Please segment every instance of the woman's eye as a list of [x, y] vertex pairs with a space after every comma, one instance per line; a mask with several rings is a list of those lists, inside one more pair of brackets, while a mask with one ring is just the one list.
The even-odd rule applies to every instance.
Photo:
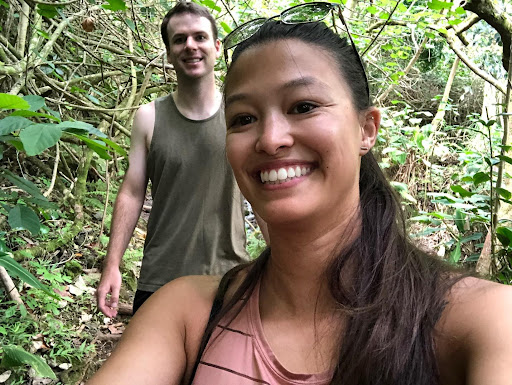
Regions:
[[244, 126], [252, 123], [256, 120], [253, 116], [247, 115], [241, 115], [231, 119], [231, 124], [230, 122], [229, 128], [234, 128]]
[[307, 113], [318, 107], [318, 106], [309, 102], [303, 102], [296, 104], [292, 109], [292, 113], [302, 114]]

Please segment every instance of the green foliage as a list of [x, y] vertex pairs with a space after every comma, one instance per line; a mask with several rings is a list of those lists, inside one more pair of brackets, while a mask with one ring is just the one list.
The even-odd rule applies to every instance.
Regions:
[[57, 379], [54, 373], [47, 363], [39, 357], [20, 348], [17, 346], [9, 345], [2, 347], [3, 353], [3, 357], [0, 366], [7, 369], [26, 365], [30, 365], [40, 377], [45, 377], [53, 379]]
[[6, 252], [0, 251], [0, 266], [4, 267], [8, 272], [11, 276], [16, 277], [27, 283], [33, 287], [41, 290], [52, 297], [59, 298], [52, 292], [27, 270], [18, 263]]
[[120, 11], [125, 10], [127, 9], [126, 4], [123, 0], [107, 0], [108, 4], [104, 4], [101, 6], [105, 9], [113, 11]]
[[250, 231], [247, 236], [247, 244], [246, 248], [252, 260], [256, 258], [265, 250], [267, 246], [264, 240], [260, 231]]

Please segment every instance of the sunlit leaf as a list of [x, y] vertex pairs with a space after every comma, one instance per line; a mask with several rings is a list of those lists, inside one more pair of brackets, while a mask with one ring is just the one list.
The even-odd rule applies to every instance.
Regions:
[[214, 1], [210, 0], [200, 0], [201, 4], [206, 7], [212, 10], [214, 10], [218, 12], [222, 11], [222, 10]]
[[122, 0], [107, 0], [108, 4], [103, 4], [102, 6], [103, 8], [108, 10], [115, 11], [126, 10], [127, 8], [126, 3]]
[[4, 110], [13, 109], [26, 109], [30, 108], [30, 107], [29, 103], [22, 98], [18, 96], [9, 94], [1, 93], [0, 94], [0, 109]]
[[226, 33], [227, 34], [231, 32], [232, 30], [232, 29], [227, 23], [223, 22], [220, 23], [220, 24], [223, 29]]
[[449, 9], [453, 6], [453, 2], [448, 2], [437, 0], [430, 0], [427, 4], [428, 8], [434, 10], [438, 10]]

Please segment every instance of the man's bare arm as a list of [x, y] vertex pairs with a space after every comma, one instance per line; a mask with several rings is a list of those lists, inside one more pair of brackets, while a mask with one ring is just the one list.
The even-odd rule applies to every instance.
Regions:
[[129, 159], [129, 166], [115, 202], [111, 227], [110, 240], [104, 265], [101, 280], [96, 293], [99, 308], [105, 315], [112, 317], [116, 315], [121, 284], [121, 276], [119, 268], [122, 257], [128, 245], [141, 212], [147, 186], [146, 161], [148, 146], [153, 130], [155, 114], [154, 109], [154, 104], [150, 103], [141, 107], [136, 113], [132, 131]]

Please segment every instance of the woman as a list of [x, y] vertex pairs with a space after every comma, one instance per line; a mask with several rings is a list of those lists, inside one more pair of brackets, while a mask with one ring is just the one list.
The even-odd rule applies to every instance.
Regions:
[[407, 240], [397, 200], [370, 151], [375, 142], [380, 121], [380, 112], [370, 105], [364, 70], [354, 48], [321, 23], [287, 24], [280, 21], [267, 21], [247, 40], [238, 42], [225, 83], [227, 154], [243, 194], [268, 225], [272, 249], [264, 252], [257, 261], [227, 274], [222, 281], [212, 277], [187, 277], [171, 282], [155, 294], [133, 319], [118, 347], [90, 384], [366, 384], [509, 384], [512, 361], [512, 290], [508, 287], [463, 275], [417, 249]]

